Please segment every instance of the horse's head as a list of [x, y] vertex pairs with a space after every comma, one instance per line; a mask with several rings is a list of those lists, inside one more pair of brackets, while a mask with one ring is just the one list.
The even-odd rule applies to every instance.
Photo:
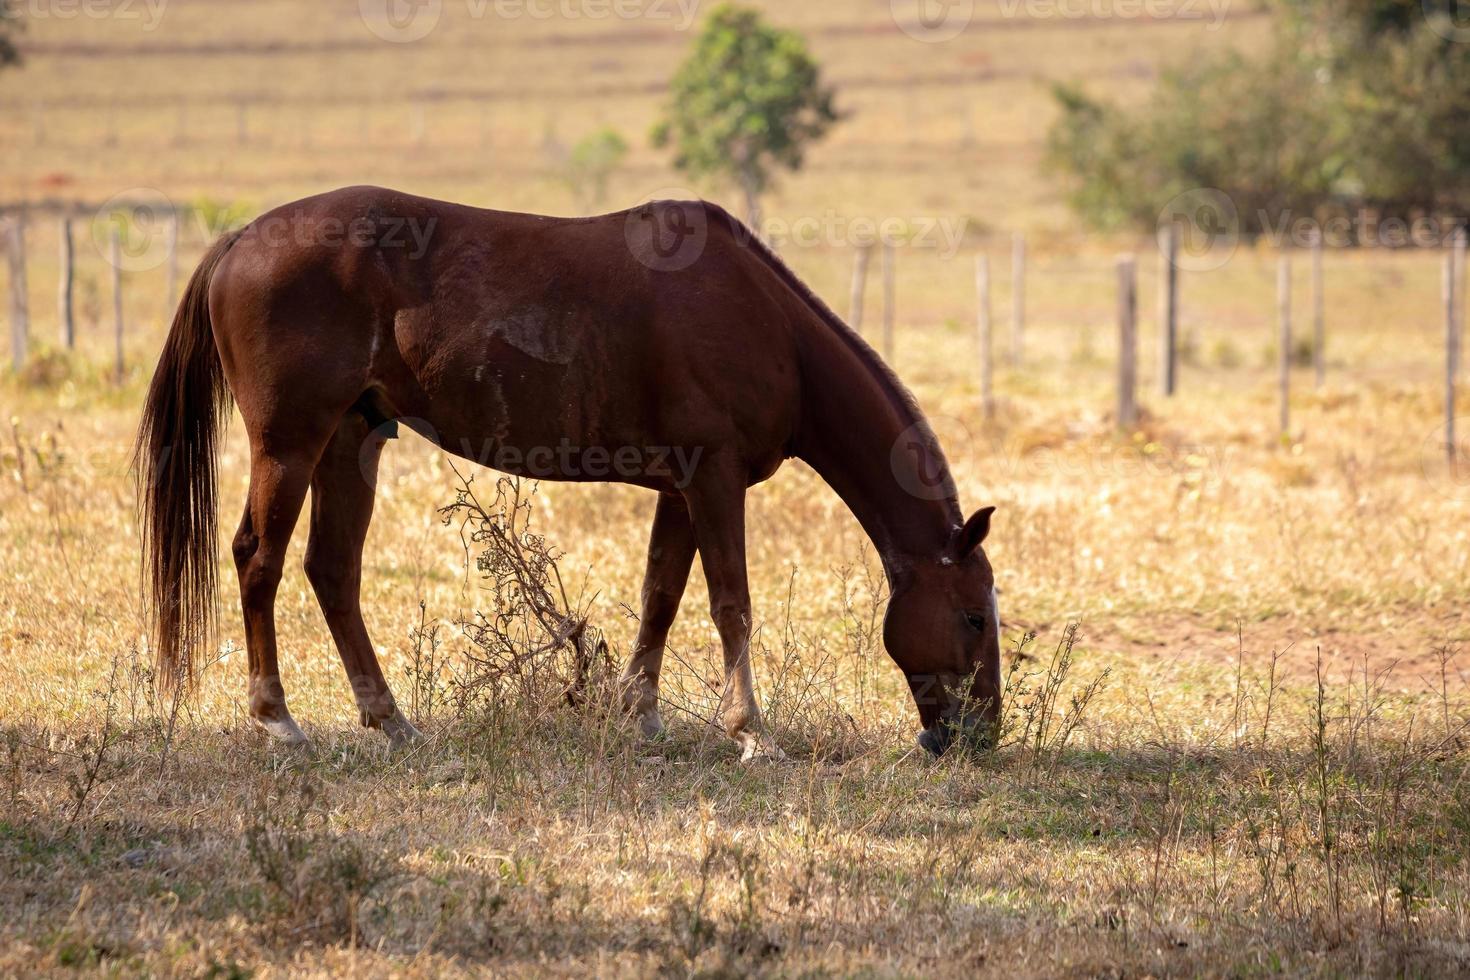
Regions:
[[968, 736], [993, 744], [998, 722], [1001, 696], [999, 618], [992, 570], [982, 547], [994, 508], [981, 509], [956, 531], [940, 554], [909, 566], [896, 579], [884, 626], [884, 640], [889, 653], [907, 677], [923, 726], [919, 743], [934, 755], [942, 754], [957, 737]]

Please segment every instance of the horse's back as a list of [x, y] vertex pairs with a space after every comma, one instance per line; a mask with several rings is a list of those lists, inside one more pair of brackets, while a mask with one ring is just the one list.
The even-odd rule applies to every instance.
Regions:
[[[365, 392], [375, 392], [392, 414], [422, 418], [452, 451], [483, 458], [492, 445], [527, 448], [568, 443], [611, 450], [626, 446], [730, 447], [763, 468], [788, 440], [799, 398], [793, 311], [783, 287], [733, 235], [729, 224], [700, 202], [669, 202], [596, 218], [554, 218], [470, 208], [375, 188], [354, 187], [285, 205], [251, 223], [222, 267], [211, 299], [232, 388], [257, 386], [272, 392], [302, 386], [333, 405], [350, 405]], [[696, 252], [668, 261], [664, 251], [650, 255], [644, 223], [652, 206], [655, 220], [683, 222], [704, 231]]]

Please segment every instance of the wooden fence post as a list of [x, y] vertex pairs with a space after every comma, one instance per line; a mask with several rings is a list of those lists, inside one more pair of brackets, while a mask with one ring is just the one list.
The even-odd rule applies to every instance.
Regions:
[[124, 310], [122, 286], [122, 255], [120, 230], [114, 225], [111, 232], [110, 260], [115, 320], [115, 370], [117, 382], [121, 384], [124, 379], [125, 364], [124, 357]]
[[1467, 228], [1460, 227], [1453, 238], [1453, 252], [1455, 263], [1454, 277], [1456, 302], [1455, 315], [1456, 339], [1454, 369], [1456, 382], [1460, 378], [1465, 314], [1465, 294], [1464, 283], [1466, 268]]
[[976, 257], [977, 325], [981, 364], [981, 390], [983, 413], [987, 420], [993, 419], [995, 412], [993, 385], [993, 325], [991, 304], [990, 271], [988, 256], [981, 254]]
[[1288, 435], [1290, 419], [1290, 374], [1292, 351], [1291, 298], [1291, 267], [1289, 254], [1283, 251], [1279, 258], [1277, 284], [1277, 306], [1279, 337], [1279, 375], [1278, 379], [1280, 406], [1280, 431], [1283, 436]]
[[1162, 392], [1165, 396], [1174, 396], [1177, 386], [1178, 354], [1178, 330], [1177, 307], [1178, 282], [1177, 251], [1178, 247], [1177, 230], [1172, 222], [1165, 226], [1163, 233], [1164, 239], [1162, 243], [1159, 288], [1159, 317], [1161, 350], [1160, 381]]
[[167, 269], [165, 311], [165, 322], [170, 321], [177, 301], [178, 271], [178, 250], [180, 234], [180, 218], [176, 210], [171, 213], [167, 230], [167, 256], [166, 261]]
[[1320, 388], [1325, 382], [1325, 312], [1323, 265], [1323, 234], [1318, 228], [1313, 235], [1311, 262], [1311, 278], [1313, 321], [1313, 357], [1315, 385]]
[[1124, 255], [1117, 259], [1119, 341], [1118, 366], [1117, 423], [1120, 429], [1130, 429], [1136, 425], [1138, 414], [1136, 395], [1137, 374], [1136, 295], [1136, 265], [1134, 255]]
[[885, 361], [892, 365], [894, 357], [894, 337], [896, 313], [895, 304], [895, 250], [891, 242], [885, 242], [883, 246], [882, 267], [884, 303], [883, 326], [883, 349]]
[[1011, 360], [1014, 365], [1021, 365], [1023, 358], [1025, 315], [1025, 284], [1026, 244], [1024, 234], [1014, 233], [1012, 245], [1012, 321]]
[[871, 257], [872, 245], [858, 247], [856, 251], [850, 294], [849, 315], [849, 323], [853, 330], [861, 335], [864, 312], [864, 300], [868, 270]]
[[60, 342], [64, 349], [70, 350], [75, 348], [74, 291], [74, 267], [75, 255], [71, 217], [63, 216], [58, 223], [59, 243], [58, 316]]
[[25, 240], [26, 214], [21, 210], [10, 219], [8, 231], [8, 254], [11, 289], [11, 335], [13, 368], [18, 372], [23, 369], [27, 356], [29, 329], [29, 316]]
[[1457, 296], [1459, 284], [1457, 280], [1456, 252], [1461, 245], [1457, 240], [1455, 247], [1445, 252], [1443, 267], [1443, 299], [1445, 314], [1445, 347], [1446, 351], [1445, 370], [1445, 449], [1448, 461], [1453, 465], [1456, 461], [1456, 385], [1459, 356], [1458, 303]]

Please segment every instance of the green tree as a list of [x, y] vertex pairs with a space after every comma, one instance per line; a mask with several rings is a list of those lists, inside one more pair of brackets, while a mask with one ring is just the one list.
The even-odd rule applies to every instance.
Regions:
[[18, 14], [11, 0], [0, 0], [0, 68], [21, 63], [20, 54], [14, 43], [14, 36], [22, 27]]
[[602, 208], [607, 198], [607, 185], [612, 174], [621, 164], [628, 153], [628, 144], [616, 130], [610, 127], [603, 127], [580, 140], [572, 149], [563, 168], [563, 177], [584, 212]]
[[822, 84], [818, 67], [800, 34], [768, 25], [756, 11], [726, 3], [716, 7], [695, 43], [694, 51], [672, 79], [670, 103], [653, 132], [654, 145], [674, 148], [676, 167], [693, 178], [718, 177], [732, 180], [744, 195], [747, 222], [757, 228], [760, 221], [760, 196], [770, 185], [776, 169], [799, 170], [810, 145], [822, 137], [839, 118], [832, 90]]

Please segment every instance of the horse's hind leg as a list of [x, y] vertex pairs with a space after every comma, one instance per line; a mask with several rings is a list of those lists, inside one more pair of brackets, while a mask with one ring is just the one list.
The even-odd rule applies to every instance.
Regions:
[[252, 445], [251, 480], [244, 516], [234, 540], [233, 549], [240, 585], [249, 667], [249, 712], [255, 723], [270, 735], [289, 744], [305, 744], [306, 737], [289, 713], [279, 675], [274, 604], [289, 541], [302, 507], [316, 459], [315, 448], [280, 452], [256, 443]]
[[645, 735], [655, 736], [664, 728], [657, 707], [659, 678], [667, 635], [677, 613], [687, 582], [696, 548], [687, 505], [681, 495], [660, 493], [651, 534], [642, 597], [642, 611], [634, 653], [623, 675], [625, 706], [636, 716]]
[[312, 480], [311, 528], [305, 563], [306, 573], [316, 595], [349, 678], [364, 726], [382, 729], [395, 745], [418, 740], [422, 735], [399, 711], [370, 640], [361, 611], [360, 596], [363, 547], [373, 512], [378, 464], [384, 438], [370, 431], [366, 422], [355, 412], [344, 417], [315, 470]]

